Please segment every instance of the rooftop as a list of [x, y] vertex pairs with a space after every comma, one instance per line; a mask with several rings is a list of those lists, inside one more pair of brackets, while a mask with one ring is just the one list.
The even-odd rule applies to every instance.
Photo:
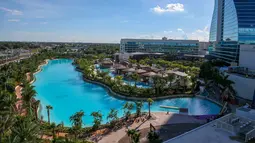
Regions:
[[190, 143], [188, 142], [195, 143], [240, 143], [240, 142], [230, 139], [230, 136], [234, 136], [230, 133], [216, 128], [216, 124], [217, 120], [214, 120], [214, 121], [199, 127], [195, 129], [185, 133], [181, 135], [171, 139], [163, 143]]
[[129, 38], [131, 39], [121, 39], [121, 41], [144, 41], [159, 42], [163, 42], [161, 41], [166, 42], [178, 42], [176, 43], [181, 42], [190, 42], [197, 43], [200, 41], [198, 40], [190, 40], [176, 39], [169, 39], [165, 40], [159, 39], [135, 39]]

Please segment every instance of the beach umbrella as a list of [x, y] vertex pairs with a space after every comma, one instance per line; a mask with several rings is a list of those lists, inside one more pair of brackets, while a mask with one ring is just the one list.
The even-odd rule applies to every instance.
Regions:
[[137, 69], [135, 72], [139, 74], [141, 74], [147, 72], [146, 70], [141, 69]]
[[174, 74], [174, 71], [170, 70], [169, 70], [164, 73], [170, 74]]
[[133, 72], [137, 71], [133, 68], [126, 68], [128, 69], [124, 69], [123, 71], [128, 72]]
[[115, 66], [114, 64], [114, 68], [119, 70], [126, 69], [126, 67], [120, 64], [116, 64]]
[[142, 75], [142, 76], [153, 77], [153, 76], [157, 76], [159, 75], [154, 72], [148, 72], [143, 74]]

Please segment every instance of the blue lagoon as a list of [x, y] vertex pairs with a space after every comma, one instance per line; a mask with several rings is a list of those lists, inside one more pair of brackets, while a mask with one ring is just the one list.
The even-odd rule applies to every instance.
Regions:
[[[47, 115], [46, 105], [50, 105], [54, 108], [50, 113], [51, 121], [58, 123], [63, 121], [66, 126], [71, 126], [69, 119], [70, 116], [79, 111], [82, 110], [86, 113], [83, 119], [86, 126], [91, 126], [93, 119], [90, 114], [95, 111], [100, 111], [103, 115], [103, 123], [107, 122], [106, 116], [112, 108], [116, 109], [119, 111], [118, 115], [119, 117], [123, 116], [123, 112], [122, 108], [123, 104], [128, 101], [123, 100], [110, 96], [106, 90], [103, 87], [93, 84], [87, 82], [82, 79], [82, 73], [75, 70], [75, 66], [71, 64], [74, 61], [67, 59], [61, 59], [57, 60], [50, 60], [48, 64], [42, 67], [42, 71], [35, 75], [36, 80], [33, 84], [37, 93], [36, 99], [41, 100], [41, 114], [46, 121]], [[151, 108], [152, 112], [164, 112], [168, 111], [173, 112], [179, 112], [176, 110], [168, 110], [160, 108], [160, 105], [173, 106], [188, 108], [190, 115], [205, 115], [218, 114], [221, 107], [209, 101], [198, 98], [177, 98], [175, 99], [170, 99], [158, 101], [154, 102]], [[147, 111], [148, 107], [147, 103], [144, 103], [143, 111]]]

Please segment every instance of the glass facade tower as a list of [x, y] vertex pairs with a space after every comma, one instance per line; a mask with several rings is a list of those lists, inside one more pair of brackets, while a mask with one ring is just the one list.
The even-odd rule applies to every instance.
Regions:
[[230, 63], [235, 62], [233, 63], [238, 63], [239, 58], [240, 44], [255, 44], [255, 0], [215, 0], [215, 6], [213, 15], [212, 19], [210, 35], [210, 41], [214, 49], [210, 54], [211, 55], [226, 62]]
[[163, 40], [149, 39], [121, 39], [120, 46], [120, 52], [123, 53], [146, 52], [144, 53], [157, 53], [176, 54], [198, 54], [199, 42], [198, 40], [170, 40], [172, 39], [167, 40], [161, 39]]

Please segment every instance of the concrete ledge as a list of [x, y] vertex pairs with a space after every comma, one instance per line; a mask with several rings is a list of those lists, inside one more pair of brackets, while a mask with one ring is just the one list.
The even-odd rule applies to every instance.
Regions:
[[224, 105], [216, 101], [211, 99], [204, 96], [198, 95], [196, 95], [196, 97], [200, 97], [199, 98], [208, 100], [220, 106], [222, 106]]

